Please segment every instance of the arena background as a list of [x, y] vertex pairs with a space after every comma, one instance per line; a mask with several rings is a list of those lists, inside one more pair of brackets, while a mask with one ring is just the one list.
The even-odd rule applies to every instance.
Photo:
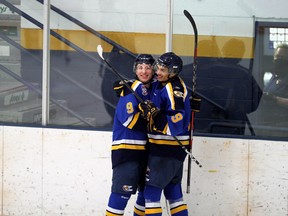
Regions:
[[[145, 52], [151, 53], [156, 57], [167, 50], [167, 39], [172, 45], [172, 49], [183, 58], [185, 67], [182, 75], [190, 88], [193, 57], [193, 31], [188, 21], [183, 15], [183, 9], [188, 10], [193, 16], [198, 26], [199, 38], [199, 60], [197, 78], [197, 90], [204, 98], [201, 106], [205, 108], [196, 117], [196, 131], [193, 141], [193, 154], [202, 164], [203, 168], [192, 165], [191, 193], [184, 193], [189, 209], [189, 215], [218, 216], [235, 215], [260, 216], [264, 215], [287, 216], [287, 144], [284, 137], [272, 137], [263, 136], [263, 131], [256, 130], [262, 111], [256, 108], [259, 102], [259, 89], [253, 85], [254, 81], [262, 88], [263, 75], [259, 68], [268, 68], [271, 63], [271, 53], [261, 56], [256, 48], [262, 44], [255, 37], [258, 24], [264, 22], [280, 23], [284, 25], [287, 21], [286, 8], [287, 2], [283, 0], [276, 2], [257, 0], [191, 1], [181, 0], [173, 1], [173, 41], [169, 41], [169, 13], [168, 6], [171, 1], [141, 1], [89, 0], [64, 2], [51, 0], [51, 4], [101, 34], [102, 40], [57, 13], [51, 10], [51, 28], [54, 35], [51, 39], [51, 97], [53, 101], [50, 112], [50, 121], [48, 126], [41, 126], [41, 97], [38, 91], [42, 84], [42, 52], [43, 32], [37, 24], [43, 23], [43, 6], [41, 1], [30, 0], [20, 1], [14, 0], [10, 1], [0, 0], [1, 22], [1, 87], [6, 95], [7, 89], [12, 92], [9, 102], [4, 100], [1, 110], [0, 145], [0, 156], [1, 178], [0, 191], [1, 215], [34, 216], [45, 215], [49, 216], [64, 215], [104, 215], [111, 184], [111, 165], [110, 161], [111, 133], [111, 124], [115, 102], [111, 88], [115, 77], [101, 62], [96, 52], [96, 47], [99, 43], [104, 47], [105, 57], [125, 76], [132, 77], [131, 69], [134, 55]], [[134, 195], [128, 205], [126, 216], [131, 215], [135, 199]], [[186, 189], [187, 166], [185, 163], [183, 183], [183, 188]], [[242, 108], [231, 113], [226, 110], [229, 106]], [[247, 123], [247, 117], [257, 135], [253, 135]], [[104, 41], [103, 35], [114, 42], [113, 46]], [[8, 10], [7, 2], [13, 4], [16, 8]], [[163, 198], [164, 215], [167, 215], [165, 199]], [[22, 11], [22, 17], [15, 12], [17, 8]], [[14, 111], [24, 107], [25, 111]], [[267, 127], [264, 133], [271, 133]], [[11, 74], [17, 81], [11, 80]], [[61, 38], [61, 43], [55, 36]]]

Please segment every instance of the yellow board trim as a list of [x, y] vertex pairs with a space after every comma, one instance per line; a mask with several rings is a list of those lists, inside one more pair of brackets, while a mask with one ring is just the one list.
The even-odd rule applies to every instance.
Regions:
[[[225, 36], [199, 36], [198, 41], [198, 49], [197, 56], [202, 57], [237, 58], [241, 58], [248, 59], [253, 58], [254, 53], [253, 51], [254, 43], [254, 39], [250, 37]], [[173, 35], [173, 51], [183, 56], [194, 56], [194, 36], [184, 35]]]
[[[239, 58], [253, 58], [253, 37], [222, 36], [213, 36], [199, 35], [198, 44], [198, 57], [206, 57]], [[110, 39], [121, 45], [133, 53], [149, 53], [153, 55], [160, 55], [165, 52], [165, 34], [147, 33], [108, 32], [98, 32]], [[96, 48], [98, 44], [102, 45], [105, 52], [110, 52], [113, 47], [92, 34], [84, 30], [53, 30], [78, 46], [82, 49], [88, 52], [96, 52]], [[24, 48], [29, 49], [41, 50], [43, 45], [43, 30], [37, 29], [21, 28], [21, 44]], [[194, 56], [194, 35], [173, 34], [173, 52], [174, 52], [181, 56]], [[51, 35], [51, 50], [70, 51], [74, 50]]]
[[[130, 51], [134, 53], [141, 53], [162, 54], [165, 50], [165, 35], [163, 34], [134, 33], [117, 32], [99, 32], [108, 38], [112, 40], [121, 45]], [[104, 52], [109, 52], [112, 50], [112, 46], [102, 40], [96, 36], [86, 31], [80, 30], [52, 30], [54, 31], [87, 52], [96, 52], [97, 45], [100, 44], [102, 45]], [[21, 28], [21, 44], [24, 48], [29, 49], [41, 50], [43, 41], [43, 31], [40, 29], [31, 29]], [[73, 51], [73, 49], [57, 39], [53, 35], [50, 38], [50, 44], [51, 50]]]

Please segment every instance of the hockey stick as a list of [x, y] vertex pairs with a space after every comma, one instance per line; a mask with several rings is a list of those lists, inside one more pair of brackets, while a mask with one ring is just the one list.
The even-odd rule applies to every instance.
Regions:
[[[98, 54], [103, 61], [104, 61], [113, 72], [125, 85], [131, 92], [140, 102], [144, 102], [142, 98], [135, 92], [125, 80], [112, 66], [103, 56], [103, 49], [101, 45], [99, 45], [98, 44], [97, 49]], [[172, 136], [186, 153], [188, 154], [190, 159], [194, 161], [199, 167], [203, 167], [202, 166], [197, 160], [185, 147], [176, 136]]]
[[[183, 12], [191, 24], [193, 28], [194, 34], [194, 39], [195, 37], [194, 44], [194, 51], [193, 68], [192, 87], [192, 100], [195, 96], [196, 88], [196, 77], [197, 63], [197, 59], [198, 39], [198, 32], [196, 24], [193, 18], [190, 13], [186, 10], [183, 11]], [[192, 154], [193, 134], [194, 128], [194, 124], [195, 112], [192, 108], [191, 114], [190, 129], [190, 153]], [[188, 163], [187, 180], [187, 184], [186, 193], [190, 193], [191, 172], [191, 160], [192, 159], [188, 158]]]
[[99, 45], [98, 44], [97, 49], [98, 54], [103, 61], [107, 64], [112, 71], [124, 84], [131, 92], [140, 102], [143, 102], [142, 98], [137, 94], [125, 80], [112, 66], [103, 56], [103, 49], [101, 45]]

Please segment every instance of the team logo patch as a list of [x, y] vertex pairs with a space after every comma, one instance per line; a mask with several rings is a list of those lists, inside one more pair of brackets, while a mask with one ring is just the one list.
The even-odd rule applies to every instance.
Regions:
[[179, 97], [184, 98], [184, 96], [183, 92], [175, 90], [174, 89], [173, 93], [175, 97], [178, 97], [181, 98]]
[[122, 187], [123, 191], [127, 192], [131, 192], [133, 190], [133, 186], [127, 185], [123, 185]]
[[141, 86], [142, 88], [142, 95], [145, 96], [148, 94], [147, 88], [143, 85]]

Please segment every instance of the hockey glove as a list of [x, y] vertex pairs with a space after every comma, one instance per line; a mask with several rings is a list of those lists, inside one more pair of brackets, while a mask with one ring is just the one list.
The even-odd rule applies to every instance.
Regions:
[[134, 81], [135, 80], [130, 80], [124, 79], [126, 80], [115, 81], [113, 85], [113, 88], [115, 92], [117, 97], [120, 97], [125, 85], [124, 82], [131, 86]]
[[124, 86], [124, 84], [122, 80], [118, 81], [115, 81], [113, 84], [113, 89], [115, 92], [117, 97], [120, 97], [122, 91]]
[[190, 104], [190, 108], [191, 106], [192, 111], [196, 112], [200, 112], [201, 98], [199, 96], [195, 95], [194, 96], [190, 96], [189, 98]]
[[154, 103], [152, 101], [148, 100], [145, 101], [140, 103], [139, 103], [138, 107], [141, 113], [141, 116], [148, 122], [147, 129], [151, 132], [153, 130], [154, 122], [155, 117], [160, 113], [160, 109], [156, 107]]

